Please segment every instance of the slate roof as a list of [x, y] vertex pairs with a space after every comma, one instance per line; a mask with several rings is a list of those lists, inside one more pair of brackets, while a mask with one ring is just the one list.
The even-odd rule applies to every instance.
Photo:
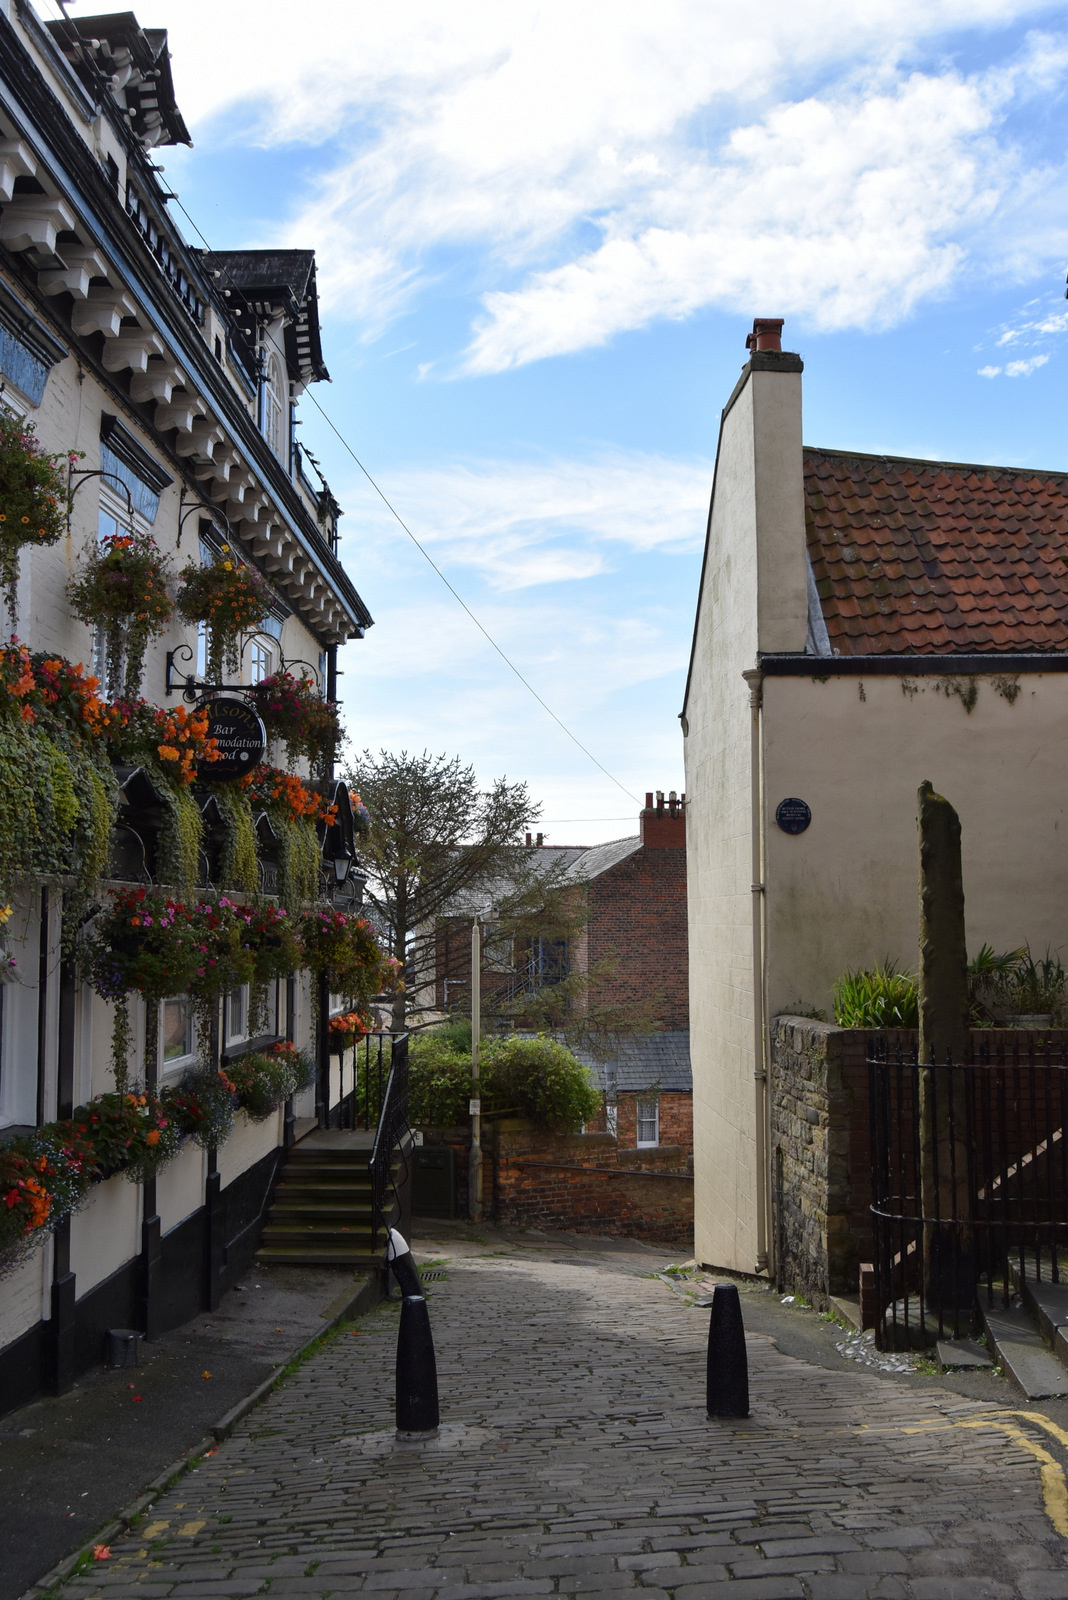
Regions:
[[688, 1031], [666, 1031], [643, 1035], [620, 1037], [615, 1040], [612, 1053], [607, 1061], [598, 1060], [580, 1048], [574, 1052], [595, 1073], [602, 1091], [607, 1090], [614, 1079], [614, 1087], [618, 1092], [629, 1093], [650, 1090], [661, 1092], [693, 1092]]
[[805, 448], [804, 457], [805, 506], [809, 557], [832, 654], [846, 655], [1063, 650], [1068, 635], [1068, 475], [1003, 467], [957, 464]]
[[584, 883], [607, 871], [641, 848], [641, 840], [639, 835], [584, 849], [568, 868], [566, 875], [568, 882]]

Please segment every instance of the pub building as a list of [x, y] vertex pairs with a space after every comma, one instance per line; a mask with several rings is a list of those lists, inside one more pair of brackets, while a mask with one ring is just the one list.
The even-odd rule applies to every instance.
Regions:
[[[338, 504], [296, 432], [296, 407], [306, 385], [325, 380], [312, 250], [209, 251], [190, 247], [174, 222], [160, 156], [190, 139], [175, 99], [165, 30], [140, 27], [132, 13], [41, 22], [25, 0], [1, 0], [0, 30], [0, 578], [10, 571], [0, 688], [0, 764], [25, 803], [0, 798], [0, 903], [5, 981], [0, 988], [0, 1157], [115, 1090], [119, 1044], [128, 1088], [164, 1097], [199, 1071], [238, 1073], [243, 1056], [290, 1040], [311, 1065], [311, 1082], [265, 1114], [238, 1109], [215, 1143], [186, 1136], [159, 1169], [99, 1171], [66, 1216], [40, 1195], [47, 1173], [0, 1194], [0, 1223], [31, 1198], [39, 1226], [0, 1257], [0, 1412], [65, 1388], [105, 1357], [109, 1329], [155, 1335], [212, 1305], [254, 1258], [279, 1166], [294, 1138], [336, 1115], [342, 1057], [330, 1055], [326, 982], [302, 967], [205, 997], [203, 972], [174, 994], [159, 993], [161, 978], [117, 992], [151, 942], [143, 925], [112, 945], [113, 993], [83, 952], [120, 893], [243, 906], [358, 908], [362, 886], [350, 798], [334, 774], [329, 732], [339, 650], [373, 622], [338, 555]], [[63, 493], [47, 515], [10, 511], [46, 455]], [[144, 583], [145, 607], [138, 617], [115, 612], [116, 570]], [[300, 713], [273, 720], [262, 684], [299, 685]], [[171, 1121], [139, 1138], [143, 1154], [175, 1133]], [[116, 1044], [116, 1017], [126, 1017], [128, 1037]], [[90, 673], [102, 683], [98, 701], [85, 686]], [[95, 865], [90, 842], [108, 829]]]

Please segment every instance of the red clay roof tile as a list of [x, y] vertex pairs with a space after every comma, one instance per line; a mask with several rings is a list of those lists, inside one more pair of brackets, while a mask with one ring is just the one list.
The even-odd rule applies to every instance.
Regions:
[[807, 537], [813, 571], [832, 650], [846, 655], [1063, 650], [1068, 644], [1068, 475], [870, 456], [806, 448], [804, 458]]

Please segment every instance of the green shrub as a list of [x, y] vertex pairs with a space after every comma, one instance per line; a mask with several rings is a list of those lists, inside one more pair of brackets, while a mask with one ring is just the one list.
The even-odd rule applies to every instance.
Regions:
[[558, 1132], [573, 1131], [599, 1111], [603, 1099], [591, 1072], [564, 1045], [542, 1033], [532, 1037], [513, 1034], [486, 1044], [482, 1069], [485, 1086], [483, 1093], [487, 1115], [516, 1115]]
[[833, 995], [835, 1020], [840, 1026], [861, 1028], [918, 1027], [918, 981], [910, 974], [897, 972], [895, 963], [887, 959], [882, 965], [873, 969], [858, 969], [846, 971], [834, 984]]
[[471, 1053], [457, 1048], [446, 1029], [436, 1029], [413, 1037], [410, 1047], [409, 1066], [409, 1121], [413, 1126], [450, 1127], [463, 1123], [469, 1114], [468, 1104], [471, 1093]]

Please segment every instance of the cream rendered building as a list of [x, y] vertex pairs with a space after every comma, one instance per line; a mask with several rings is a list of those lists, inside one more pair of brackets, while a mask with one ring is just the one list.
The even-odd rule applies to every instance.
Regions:
[[[29, 417], [47, 451], [79, 451], [70, 534], [52, 547], [23, 552], [18, 596], [19, 636], [31, 647], [89, 663], [98, 643], [68, 609], [65, 590], [87, 546], [130, 522], [153, 535], [177, 568], [228, 541], [272, 586], [271, 617], [243, 652], [240, 684], [287, 666], [312, 673], [326, 697], [335, 697], [337, 647], [360, 636], [372, 620], [337, 556], [337, 506], [295, 439], [295, 406], [305, 386], [327, 376], [320, 349], [312, 251], [204, 253], [188, 246], [173, 220], [157, 160], [163, 147], [189, 140], [174, 98], [165, 31], [140, 28], [129, 13], [43, 24], [24, 0], [0, 0], [0, 374], [3, 406]], [[170, 1327], [215, 1298], [250, 1258], [286, 1136], [282, 1112], [256, 1124], [243, 1118], [218, 1154], [187, 1145], [148, 1191], [115, 1176], [97, 1186], [87, 1204], [5, 1281], [0, 1299], [0, 1411], [56, 1388], [102, 1358], [106, 1327]], [[0, 1034], [0, 1137], [70, 1114], [73, 1107], [113, 1087], [109, 1066], [110, 1006], [81, 984], [61, 949], [63, 891], [53, 883], [20, 904], [8, 930], [22, 976], [4, 989]], [[149, 651], [143, 688], [146, 699], [169, 708], [203, 692], [203, 638], [177, 619]], [[312, 1039], [307, 979], [280, 980], [271, 1036], [321, 1050], [319, 1091], [309, 1090], [296, 1115], [324, 1116], [336, 1085], [323, 1043]], [[156, 1081], [173, 1081], [194, 1057], [192, 1025], [178, 1000], [164, 1003]], [[223, 1008], [221, 1051], [241, 1051], [247, 1030], [239, 994]], [[134, 783], [120, 817], [135, 858], [140, 824]], [[143, 1004], [133, 1020], [143, 1039]]]
[[831, 986], [843, 969], [892, 959], [915, 971], [917, 931], [916, 790], [927, 778], [961, 814], [969, 947], [1060, 949], [1068, 942], [1066, 911], [1068, 808], [1064, 753], [1068, 736], [1068, 478], [1061, 474], [857, 455], [802, 447], [802, 360], [780, 350], [781, 321], [755, 323], [749, 360], [723, 412], [682, 726], [686, 757], [691, 1043], [694, 1082], [696, 1254], [701, 1262], [748, 1271], [772, 1267], [769, 1019], [799, 1008], [831, 1011]]

